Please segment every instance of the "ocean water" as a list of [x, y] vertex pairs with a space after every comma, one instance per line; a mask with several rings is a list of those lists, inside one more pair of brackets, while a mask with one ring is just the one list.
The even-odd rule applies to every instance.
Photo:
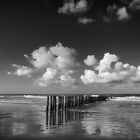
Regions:
[[140, 96], [135, 96], [113, 97], [106, 101], [98, 102], [89, 105], [79, 109], [69, 109], [65, 111], [53, 112], [46, 112], [46, 96], [24, 95], [0, 95], [0, 136], [9, 137], [18, 137], [23, 138], [21, 137], [32, 138], [50, 138], [67, 137], [71, 136], [72, 137], [81, 136], [79, 137], [92, 139], [101, 138], [111, 138], [109, 139], [118, 138], [122, 138], [131, 139], [140, 138]]

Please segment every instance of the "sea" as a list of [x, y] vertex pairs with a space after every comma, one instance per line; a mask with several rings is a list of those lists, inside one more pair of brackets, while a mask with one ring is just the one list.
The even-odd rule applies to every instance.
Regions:
[[93, 103], [81, 108], [74, 108], [63, 110], [56, 112], [46, 112], [46, 103], [47, 95], [17, 95], [13, 94], [7, 95], [2, 94], [0, 97], [0, 138], [11, 139], [43, 139], [93, 139], [91, 140], [98, 139], [140, 139], [140, 96], [136, 95], [128, 95], [118, 96], [116, 95], [106, 101], [102, 101]]

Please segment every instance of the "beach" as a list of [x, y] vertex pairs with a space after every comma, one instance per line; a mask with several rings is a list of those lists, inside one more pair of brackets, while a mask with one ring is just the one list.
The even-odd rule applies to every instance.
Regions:
[[5, 96], [0, 96], [0, 134], [1, 138], [6, 139], [10, 138], [11, 139], [44, 139], [71, 139], [75, 138], [80, 139], [122, 139], [136, 139], [140, 138], [140, 97], [133, 96], [127, 97], [115, 97], [108, 100], [99, 102], [93, 103], [81, 108], [69, 109], [56, 112], [46, 112], [46, 96], [12, 95]]

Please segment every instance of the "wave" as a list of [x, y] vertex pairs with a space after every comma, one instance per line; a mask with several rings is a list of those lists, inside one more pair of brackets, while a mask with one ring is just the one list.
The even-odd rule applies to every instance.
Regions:
[[0, 98], [4, 98], [4, 97], [8, 98], [8, 97], [12, 98], [17, 97], [15, 98], [25, 97], [22, 95], [9, 95], [5, 94], [7, 95], [0, 95]]
[[46, 102], [40, 101], [26, 100], [0, 100], [0, 104], [27, 104], [34, 105], [32, 104], [39, 106], [37, 105], [42, 105], [40, 106], [45, 105], [46, 105]]
[[127, 96], [123, 97], [115, 97], [109, 98], [109, 100], [116, 101], [140, 101], [140, 97], [136, 96]]
[[14, 95], [10, 94], [12, 95], [0, 95], [0, 98], [5, 98], [3, 97], [9, 98], [7, 97], [12, 98], [47, 98], [47, 96], [43, 95], [39, 96], [41, 95]]
[[6, 97], [4, 96], [0, 96], [0, 98]]
[[92, 97], [99, 97], [99, 95], [89, 95]]
[[3, 103], [16, 104], [31, 104], [35, 102], [23, 101], [11, 100], [0, 100], [1, 105]]
[[33, 95], [24, 95], [25, 98], [45, 98], [46, 100], [47, 96], [43, 96]]

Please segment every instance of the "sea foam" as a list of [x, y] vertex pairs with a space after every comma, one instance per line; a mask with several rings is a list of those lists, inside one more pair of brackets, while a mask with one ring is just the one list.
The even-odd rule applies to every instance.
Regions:
[[114, 97], [109, 99], [109, 100], [116, 101], [140, 101], [140, 97], [136, 96], [127, 96], [123, 97]]

